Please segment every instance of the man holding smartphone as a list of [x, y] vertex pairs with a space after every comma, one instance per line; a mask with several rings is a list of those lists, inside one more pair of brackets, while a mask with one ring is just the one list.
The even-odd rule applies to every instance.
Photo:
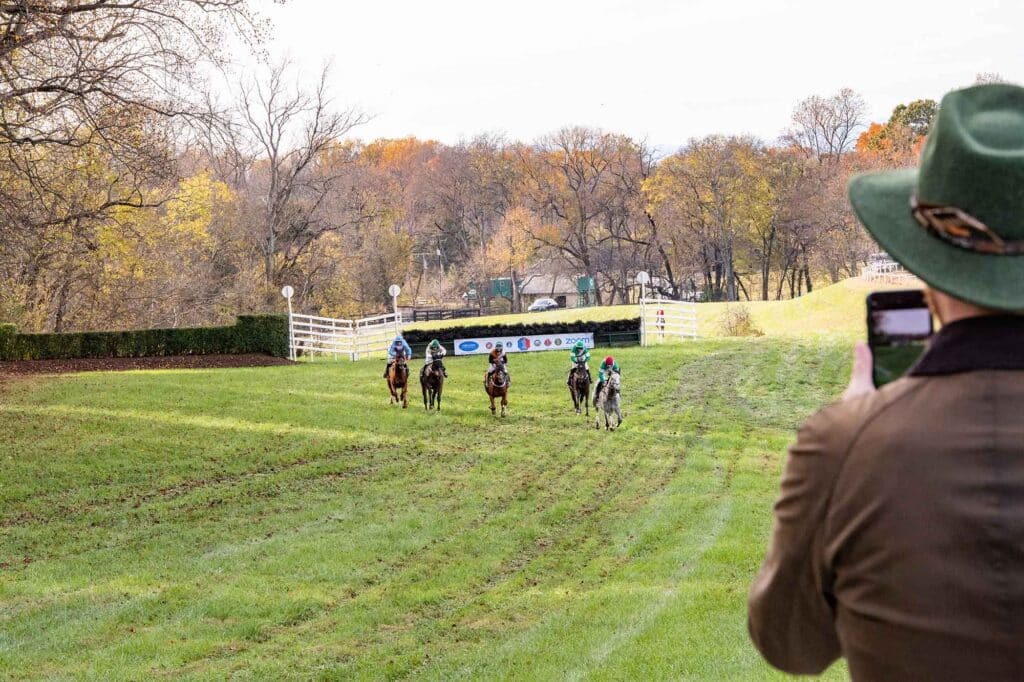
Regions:
[[844, 655], [854, 680], [1024, 680], [1024, 316], [1024, 182], [1024, 88], [999, 84], [973, 87], [946, 95], [917, 169], [862, 175], [851, 181], [848, 194], [860, 220], [891, 256], [927, 283], [926, 300], [941, 328], [908, 374], [876, 390], [869, 346], [856, 347], [851, 380], [842, 400], [814, 414], [800, 430], [785, 467], [768, 554], [749, 598], [749, 630], [756, 646], [770, 663], [792, 673], [818, 673]]

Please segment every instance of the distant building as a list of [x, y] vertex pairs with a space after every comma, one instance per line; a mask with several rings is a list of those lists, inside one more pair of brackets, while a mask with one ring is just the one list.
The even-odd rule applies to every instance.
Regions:
[[562, 308], [584, 307], [595, 303], [594, 285], [592, 278], [581, 276], [575, 276], [540, 274], [533, 274], [525, 276], [520, 287], [520, 292], [524, 306], [528, 306], [539, 298], [553, 298]]

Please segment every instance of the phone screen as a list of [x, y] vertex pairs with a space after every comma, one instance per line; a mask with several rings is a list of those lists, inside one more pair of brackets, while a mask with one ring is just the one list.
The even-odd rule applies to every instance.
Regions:
[[912, 367], [923, 352], [932, 333], [932, 318], [921, 291], [875, 292], [868, 297], [868, 320], [869, 342], [873, 356], [873, 378], [876, 386], [881, 386], [902, 376]]

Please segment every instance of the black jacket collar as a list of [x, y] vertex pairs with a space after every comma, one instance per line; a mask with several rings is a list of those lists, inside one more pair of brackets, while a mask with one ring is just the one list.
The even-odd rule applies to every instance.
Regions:
[[1024, 370], [1024, 316], [1012, 315], [999, 315], [964, 319], [947, 325], [934, 335], [927, 349], [909, 373], [912, 376], [928, 376], [959, 373], [980, 370]]

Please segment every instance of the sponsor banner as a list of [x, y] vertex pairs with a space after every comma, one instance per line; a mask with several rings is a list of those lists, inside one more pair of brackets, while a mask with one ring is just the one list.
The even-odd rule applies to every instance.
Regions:
[[543, 334], [523, 336], [496, 337], [456, 339], [454, 345], [455, 355], [488, 354], [498, 344], [502, 345], [506, 353], [528, 352], [558, 350], [568, 350], [578, 341], [582, 340], [588, 348], [594, 348], [593, 333], [566, 333], [564, 334]]

